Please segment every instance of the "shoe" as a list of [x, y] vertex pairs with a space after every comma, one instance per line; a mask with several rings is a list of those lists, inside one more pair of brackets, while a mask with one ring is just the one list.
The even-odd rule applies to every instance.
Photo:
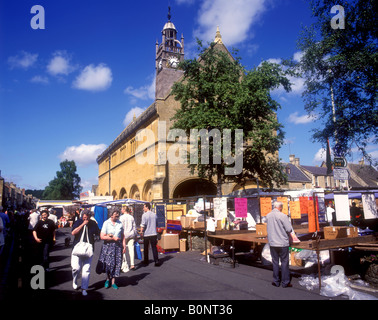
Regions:
[[276, 287], [279, 287], [281, 285], [274, 283], [276, 282], [272, 282], [272, 285]]
[[136, 270], [135, 266], [134, 266], [130, 268], [130, 270], [135, 271]]
[[86, 290], [82, 290], [82, 294], [83, 296], [87, 296], [88, 295]]
[[281, 286], [284, 288], [288, 288], [293, 287], [293, 285], [289, 283], [289, 284]]
[[120, 288], [115, 284], [113, 284], [112, 287], [113, 289], [117, 290]]
[[157, 267], [161, 266], [161, 263], [160, 262], [156, 262], [155, 265], [155, 267]]
[[105, 283], [105, 287], [106, 289], [110, 287], [110, 283], [109, 280], [106, 280]]
[[73, 280], [73, 284], [71, 285], [73, 285], [73, 289], [76, 290], [78, 289], [78, 285], [76, 284], [75, 280]]

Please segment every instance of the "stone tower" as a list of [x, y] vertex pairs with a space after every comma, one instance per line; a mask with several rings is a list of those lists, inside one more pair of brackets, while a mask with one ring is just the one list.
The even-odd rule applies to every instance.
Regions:
[[177, 29], [171, 21], [170, 7], [169, 6], [168, 15], [168, 20], [165, 24], [162, 31], [162, 41], [160, 45], [156, 41], [156, 86], [155, 95], [156, 99], [163, 99], [170, 91], [173, 84], [183, 75], [182, 71], [177, 69], [178, 63], [184, 59], [184, 39], [181, 35], [181, 42], [177, 38]]

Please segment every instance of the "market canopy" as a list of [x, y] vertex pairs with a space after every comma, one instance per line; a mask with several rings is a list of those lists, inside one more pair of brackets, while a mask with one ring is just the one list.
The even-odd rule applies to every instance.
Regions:
[[119, 199], [121, 200], [116, 200], [108, 201], [92, 204], [83, 204], [82, 207], [87, 208], [91, 207], [96, 206], [106, 207], [110, 205], [114, 205], [131, 204], [143, 204], [148, 202], [146, 201], [131, 199]]
[[[362, 190], [359, 192], [348, 192], [348, 198], [351, 199], [361, 199], [363, 193], [364, 194], [370, 194], [374, 193], [376, 199], [377, 197], [378, 199], [378, 190]], [[334, 199], [334, 193], [326, 193], [325, 195], [325, 199], [327, 200]], [[341, 191], [340, 194], [343, 194]], [[336, 194], [338, 194], [337, 192]]]

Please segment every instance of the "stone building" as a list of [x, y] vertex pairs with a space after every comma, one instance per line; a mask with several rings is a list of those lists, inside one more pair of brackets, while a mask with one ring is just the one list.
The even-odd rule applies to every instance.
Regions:
[[[167, 140], [167, 135], [172, 125], [171, 119], [180, 105], [170, 93], [173, 84], [183, 77], [183, 72], [177, 69], [178, 63], [184, 59], [184, 37], [178, 38], [178, 32], [169, 15], [162, 31], [162, 43], [156, 43], [156, 77], [155, 100], [141, 115], [133, 120], [97, 159], [99, 170], [99, 179], [96, 195], [112, 195], [114, 199], [130, 198], [144, 200], [177, 198], [191, 196], [216, 194], [216, 185], [212, 182], [201, 180], [197, 177], [190, 174], [187, 164], [180, 163], [178, 152], [175, 148], [176, 142]], [[228, 51], [222, 41], [219, 30], [217, 30], [215, 41], [220, 50]], [[222, 193], [227, 194], [238, 188], [235, 184], [223, 184]], [[167, 160], [167, 156], [170, 152], [175, 154], [177, 164]]]

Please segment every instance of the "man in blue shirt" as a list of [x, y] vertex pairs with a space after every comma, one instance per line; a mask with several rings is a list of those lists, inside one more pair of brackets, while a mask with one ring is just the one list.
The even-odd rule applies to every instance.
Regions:
[[157, 232], [156, 228], [157, 224], [157, 215], [151, 211], [151, 207], [150, 203], [145, 203], [143, 208], [144, 214], [142, 215], [141, 230], [141, 234], [143, 235], [144, 243], [144, 265], [149, 265], [149, 259], [148, 257], [149, 253], [149, 244], [151, 244], [152, 253], [154, 258], [155, 266], [161, 266], [158, 259], [157, 244]]

